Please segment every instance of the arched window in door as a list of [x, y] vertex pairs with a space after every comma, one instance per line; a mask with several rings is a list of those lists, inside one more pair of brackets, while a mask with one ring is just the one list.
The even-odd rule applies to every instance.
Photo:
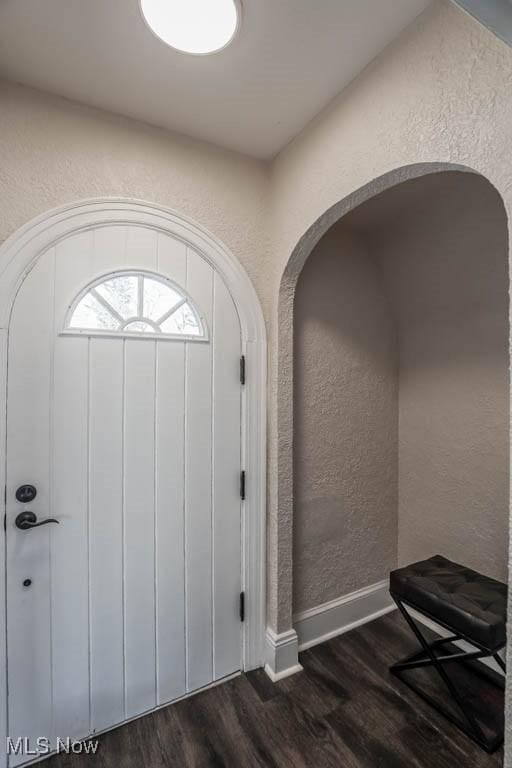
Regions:
[[199, 310], [183, 289], [163, 276], [152, 272], [130, 270], [111, 273], [103, 276], [87, 286], [72, 302], [66, 316], [64, 333], [90, 335], [118, 335], [130, 337], [161, 338], [200, 341], [208, 340], [206, 323]]

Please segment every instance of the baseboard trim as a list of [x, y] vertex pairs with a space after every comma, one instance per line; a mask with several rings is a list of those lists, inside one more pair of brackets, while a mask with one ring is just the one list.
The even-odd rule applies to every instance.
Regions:
[[[294, 629], [278, 635], [268, 628], [266, 635], [266, 657], [265, 672], [274, 682], [301, 671], [302, 667], [298, 661], [298, 653], [372, 621], [396, 609], [396, 606], [389, 593], [389, 580], [384, 580], [308, 610], [294, 615]], [[447, 630], [413, 609], [408, 607], [411, 614], [418, 622], [442, 637], [450, 634]], [[480, 662], [502, 675], [504, 673], [491, 657]], [[477, 649], [464, 641], [456, 641], [455, 645], [463, 650], [469, 651]]]
[[295, 674], [303, 670], [303, 668], [299, 663], [282, 671], [276, 674], [266, 662], [264, 670], [272, 682], [278, 682], [278, 681]]
[[298, 639], [296, 631], [292, 629], [280, 634], [275, 633], [269, 626], [266, 631], [265, 652], [265, 656], [266, 662], [264, 668], [265, 672], [274, 683], [289, 676], [301, 671], [303, 667], [299, 664], [298, 657]]
[[380, 617], [397, 608], [389, 594], [389, 584], [387, 579], [377, 583], [353, 592], [335, 600], [328, 602], [306, 611], [294, 615], [294, 624], [298, 639], [298, 650], [302, 651], [333, 638]]
[[[447, 637], [454, 633], [447, 630], [422, 614], [408, 606], [407, 605], [407, 610], [415, 620], [424, 626], [433, 631], [438, 635], [442, 637]], [[477, 660], [502, 676], [504, 675], [503, 671], [491, 656], [490, 658], [481, 659]], [[478, 650], [476, 647], [465, 641], [461, 640], [459, 641], [455, 641], [453, 644], [462, 650], [467, 651], [474, 651]]]

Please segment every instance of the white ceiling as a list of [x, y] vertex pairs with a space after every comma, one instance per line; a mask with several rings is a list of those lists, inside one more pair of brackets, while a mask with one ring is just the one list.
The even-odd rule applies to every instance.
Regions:
[[0, 74], [7, 78], [258, 157], [270, 157], [280, 150], [340, 91], [429, 4], [429, 0], [243, 0], [241, 29], [232, 44], [222, 51], [204, 58], [178, 53], [159, 41], [149, 30], [141, 18], [138, 0], [0, 0]]

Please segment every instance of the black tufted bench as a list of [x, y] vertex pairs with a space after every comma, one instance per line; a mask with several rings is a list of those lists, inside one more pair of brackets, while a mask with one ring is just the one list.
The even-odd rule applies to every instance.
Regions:
[[[457, 662], [465, 664], [491, 656], [505, 673], [505, 664], [498, 653], [506, 644], [506, 618], [507, 586], [466, 567], [437, 555], [428, 559], [393, 571], [390, 575], [390, 593], [421, 646], [421, 650], [389, 669], [418, 694], [448, 718], [488, 752], [494, 751], [503, 741], [503, 731], [501, 726], [493, 737], [485, 733], [468, 704], [467, 698], [460, 693], [449, 673], [450, 665]], [[430, 666], [436, 669], [463, 718], [455, 717], [451, 711], [440, 707], [429, 695], [403, 676], [404, 671]], [[406, 607], [412, 608], [453, 633], [449, 637], [437, 639], [429, 644]], [[461, 640], [469, 642], [476, 650], [462, 652], [451, 644]], [[490, 681], [500, 686], [501, 680], [497, 683], [495, 677]], [[483, 674], [483, 666], [478, 664], [480, 670], [479, 674]]]

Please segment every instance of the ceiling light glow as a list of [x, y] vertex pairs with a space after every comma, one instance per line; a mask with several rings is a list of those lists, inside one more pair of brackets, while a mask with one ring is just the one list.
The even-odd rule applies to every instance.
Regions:
[[140, 0], [143, 17], [152, 31], [168, 45], [180, 51], [199, 55], [215, 52], [225, 47], [234, 37], [239, 21], [236, 0]]

